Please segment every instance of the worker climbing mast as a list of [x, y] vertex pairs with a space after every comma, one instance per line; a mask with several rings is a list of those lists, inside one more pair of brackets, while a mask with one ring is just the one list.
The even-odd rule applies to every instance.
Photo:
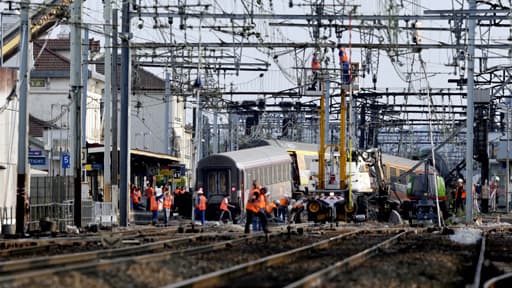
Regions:
[[[350, 65], [349, 56], [345, 48], [340, 44], [337, 45], [339, 56], [339, 61], [341, 72], [340, 106], [340, 134], [339, 143], [340, 161], [339, 165], [340, 171], [339, 187], [343, 190], [347, 188], [347, 177], [348, 179], [346, 168], [347, 164], [346, 133], [346, 117], [347, 113], [346, 96], [346, 91], [350, 84]], [[345, 204], [345, 211], [352, 212], [353, 208], [353, 204], [351, 192], [351, 187], [348, 187], [349, 189], [347, 198]]]
[[324, 83], [324, 74], [320, 68], [319, 71], [319, 80], [321, 89], [320, 104], [320, 134], [319, 157], [318, 155], [319, 163], [319, 173], [318, 177], [319, 181], [318, 185], [318, 189], [323, 190], [325, 189], [325, 141], [326, 134], [325, 123], [326, 114], [325, 111], [325, 98], [327, 93], [326, 88], [328, 89]]

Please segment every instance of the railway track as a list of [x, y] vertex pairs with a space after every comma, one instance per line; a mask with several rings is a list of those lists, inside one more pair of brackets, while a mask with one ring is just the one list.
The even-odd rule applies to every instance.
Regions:
[[[512, 257], [508, 247], [512, 247], [512, 231], [484, 229], [482, 241], [474, 243], [461, 243], [442, 233], [425, 229], [405, 229], [346, 227], [346, 231], [334, 231], [306, 229], [303, 234], [282, 232], [269, 234], [269, 239], [260, 233], [246, 235], [239, 233], [225, 233], [224, 238], [205, 233], [176, 239], [170, 239], [128, 248], [97, 251], [104, 253], [82, 258], [66, 255], [70, 262], [58, 262], [56, 258], [46, 257], [48, 267], [41, 258], [40, 267], [26, 259], [25, 265], [4, 262], [6, 271], [0, 269], [0, 287], [81, 287], [86, 286], [105, 287], [162, 287], [261, 287], [339, 287], [339, 283], [349, 286], [366, 287], [381, 287], [385, 282], [387, 286], [471, 287], [510, 287], [512, 268]], [[211, 242], [201, 240], [193, 237], [211, 237]]]
[[512, 287], [512, 231], [508, 230], [488, 231], [483, 235], [477, 270], [475, 274], [475, 279], [473, 287]]
[[253, 286], [256, 282], [258, 287], [282, 287], [299, 279], [302, 275], [309, 274], [333, 263], [338, 259], [348, 257], [367, 247], [372, 247], [376, 249], [395, 241], [407, 233], [406, 231], [391, 232], [391, 237], [386, 230], [369, 231], [365, 230], [358, 230], [351, 232], [345, 233], [298, 248], [269, 256], [231, 267], [205, 275], [203, 275], [170, 285], [166, 287], [242, 287]]
[[[39, 257], [35, 258], [0, 262], [0, 283], [3, 276], [7, 276], [16, 273], [32, 272], [41, 269], [50, 269], [68, 265], [77, 265], [82, 263], [97, 262], [101, 260], [132, 256], [159, 252], [164, 251], [181, 249], [185, 246], [189, 247], [191, 246], [204, 245], [204, 243], [214, 242], [220, 239], [226, 239], [225, 236], [220, 236], [215, 233], [207, 234], [196, 234], [189, 236], [178, 238], [165, 240], [136, 246], [113, 249], [107, 249], [87, 252], [75, 253], [46, 257]], [[228, 238], [237, 237], [234, 235], [228, 236]]]
[[[125, 287], [126, 283], [131, 283], [131, 287], [155, 287], [170, 283], [169, 278], [170, 272], [166, 267], [169, 261], [174, 262], [176, 271], [190, 266], [184, 265], [183, 261], [191, 261], [195, 263], [205, 255], [218, 255], [223, 251], [248, 247], [253, 247], [262, 243], [268, 243], [276, 238], [287, 239], [286, 234], [277, 233], [269, 234], [269, 240], [262, 233], [240, 236], [240, 238], [189, 248], [182, 247], [174, 250], [137, 256], [134, 252], [120, 258], [95, 260], [93, 256], [84, 263], [69, 263], [64, 266], [59, 264], [51, 267], [29, 268], [30, 272], [23, 270], [19, 273], [8, 273], [0, 278], [0, 287], [33, 287], [36, 282], [39, 286], [65, 287], [74, 286], [78, 283], [82, 286], [90, 284], [99, 287]], [[135, 269], [148, 273], [153, 277], [146, 277], [142, 275], [135, 280], [130, 277], [130, 272]], [[159, 280], [152, 271], [159, 271], [163, 269], [162, 273], [156, 273], [165, 277]], [[295, 241], [295, 246], [303, 245], [303, 241], [298, 237], [294, 237], [300, 239]], [[150, 285], [140, 281], [145, 279], [150, 279]], [[202, 274], [202, 270], [198, 269], [195, 273]], [[69, 279], [73, 279], [74, 284], [70, 284]], [[317, 237], [328, 237], [328, 234]], [[281, 249], [289, 249], [289, 245]], [[288, 242], [294, 242], [293, 238]], [[177, 281], [181, 280], [177, 275]]]
[[178, 228], [174, 228], [146, 229], [129, 230], [113, 232], [106, 232], [98, 236], [98, 234], [92, 235], [87, 235], [80, 237], [68, 237], [58, 238], [38, 239], [22, 241], [16, 245], [11, 245], [5, 241], [4, 249], [0, 250], [0, 261], [6, 261], [14, 258], [31, 257], [35, 255], [52, 255], [79, 251], [94, 250], [112, 248], [111, 246], [119, 246], [134, 245], [156, 241], [161, 238], [169, 238], [169, 234], [176, 233]]

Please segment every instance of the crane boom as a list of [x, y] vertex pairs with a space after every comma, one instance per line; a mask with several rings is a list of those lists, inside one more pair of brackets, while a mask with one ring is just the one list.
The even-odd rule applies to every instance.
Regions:
[[[70, 0], [51, 0], [42, 5], [41, 9], [31, 16], [30, 27], [30, 35], [31, 39], [39, 37], [57, 22], [64, 18], [67, 18], [69, 14], [68, 7], [69, 9]], [[13, 56], [18, 52], [18, 48], [21, 40], [19, 25], [16, 26], [9, 30], [3, 38], [3, 45], [0, 52], [4, 62], [8, 61]]]

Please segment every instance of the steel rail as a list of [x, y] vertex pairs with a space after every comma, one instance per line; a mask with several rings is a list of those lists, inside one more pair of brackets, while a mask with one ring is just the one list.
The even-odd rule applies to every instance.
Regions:
[[307, 252], [317, 249], [324, 249], [341, 240], [347, 237], [366, 232], [375, 232], [380, 230], [371, 230], [361, 229], [354, 231], [348, 232], [337, 236], [308, 245], [288, 251], [272, 255], [252, 261], [207, 274], [192, 278], [166, 286], [167, 288], [186, 287], [215, 287], [228, 285], [230, 280], [245, 274], [245, 273], [257, 270], [264, 267], [276, 265], [287, 261], [291, 261]]
[[49, 268], [60, 265], [65, 265], [81, 263], [92, 261], [97, 261], [101, 259], [110, 259], [130, 255], [150, 252], [156, 250], [172, 247], [171, 245], [183, 243], [197, 240], [202, 237], [213, 237], [217, 235], [216, 233], [211, 233], [207, 234], [201, 234], [185, 237], [160, 241], [136, 246], [102, 250], [59, 255], [48, 257], [46, 256], [28, 259], [14, 260], [2, 262], [0, 264], [0, 275], [8, 273], [20, 273], [26, 270]]
[[477, 264], [474, 278], [472, 286], [476, 288], [480, 287], [481, 277], [481, 273], [484, 263], [485, 257], [485, 253], [486, 239], [487, 233], [483, 233], [481, 241], [481, 245], [480, 249], [479, 258]]
[[[18, 256], [39, 251], [43, 251], [51, 249], [53, 247], [63, 245], [73, 245], [80, 242], [87, 243], [102, 241], [103, 237], [95, 235], [89, 235], [84, 237], [59, 238], [51, 239], [37, 239], [27, 242], [26, 246], [9, 248], [0, 251], [0, 257]], [[122, 241], [133, 239], [136, 237], [148, 237], [160, 235], [165, 235], [170, 232], [177, 232], [176, 228], [162, 230], [162, 228], [158, 229], [147, 229], [151, 231], [134, 230], [126, 231], [119, 231], [108, 234], [120, 234]]]
[[500, 282], [503, 281], [507, 281], [507, 283], [512, 281], [512, 272], [510, 272], [490, 279], [485, 282], [483, 286], [484, 288], [488, 288], [497, 287]]
[[401, 237], [410, 231], [405, 231], [401, 233], [394, 236], [393, 237], [365, 250], [347, 258], [332, 265], [315, 273], [309, 275], [298, 281], [284, 287], [290, 288], [293, 287], [317, 287], [321, 285], [325, 279], [328, 279], [334, 276], [340, 271], [345, 269], [349, 267], [352, 267], [367, 260], [377, 254], [378, 254], [380, 249], [384, 247], [387, 247], [392, 244]]
[[[147, 262], [162, 261], [170, 258], [174, 256], [188, 256], [206, 252], [211, 252], [229, 248], [235, 243], [250, 240], [248, 239], [262, 238], [268, 236], [261, 233], [256, 234], [244, 235], [240, 238], [201, 246], [182, 250], [178, 250], [168, 251], [146, 255], [136, 256], [131, 256], [109, 260], [98, 261], [98, 259], [90, 259], [88, 263], [76, 263], [62, 267], [62, 266], [55, 267], [38, 270], [33, 270], [26, 272], [15, 274], [11, 273], [8, 275], [0, 276], [0, 286], [3, 284], [11, 284], [15, 281], [25, 279], [37, 277], [41, 277], [73, 271], [95, 271], [111, 269], [117, 265], [129, 263], [136, 263], [140, 266], [140, 262]], [[275, 234], [268, 234], [269, 238]]]

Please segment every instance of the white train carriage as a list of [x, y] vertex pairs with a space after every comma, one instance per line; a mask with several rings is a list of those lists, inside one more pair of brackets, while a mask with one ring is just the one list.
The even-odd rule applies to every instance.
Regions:
[[197, 187], [203, 187], [208, 200], [207, 217], [215, 219], [220, 202], [225, 195], [230, 194], [232, 202], [238, 204], [243, 212], [245, 205], [253, 180], [257, 179], [262, 186], [266, 187], [271, 194], [270, 200], [277, 200], [282, 195], [286, 194], [291, 195], [292, 187], [292, 160], [289, 154], [284, 149], [271, 146], [263, 146], [261, 147], [253, 148], [211, 155], [200, 160], [197, 169]]

